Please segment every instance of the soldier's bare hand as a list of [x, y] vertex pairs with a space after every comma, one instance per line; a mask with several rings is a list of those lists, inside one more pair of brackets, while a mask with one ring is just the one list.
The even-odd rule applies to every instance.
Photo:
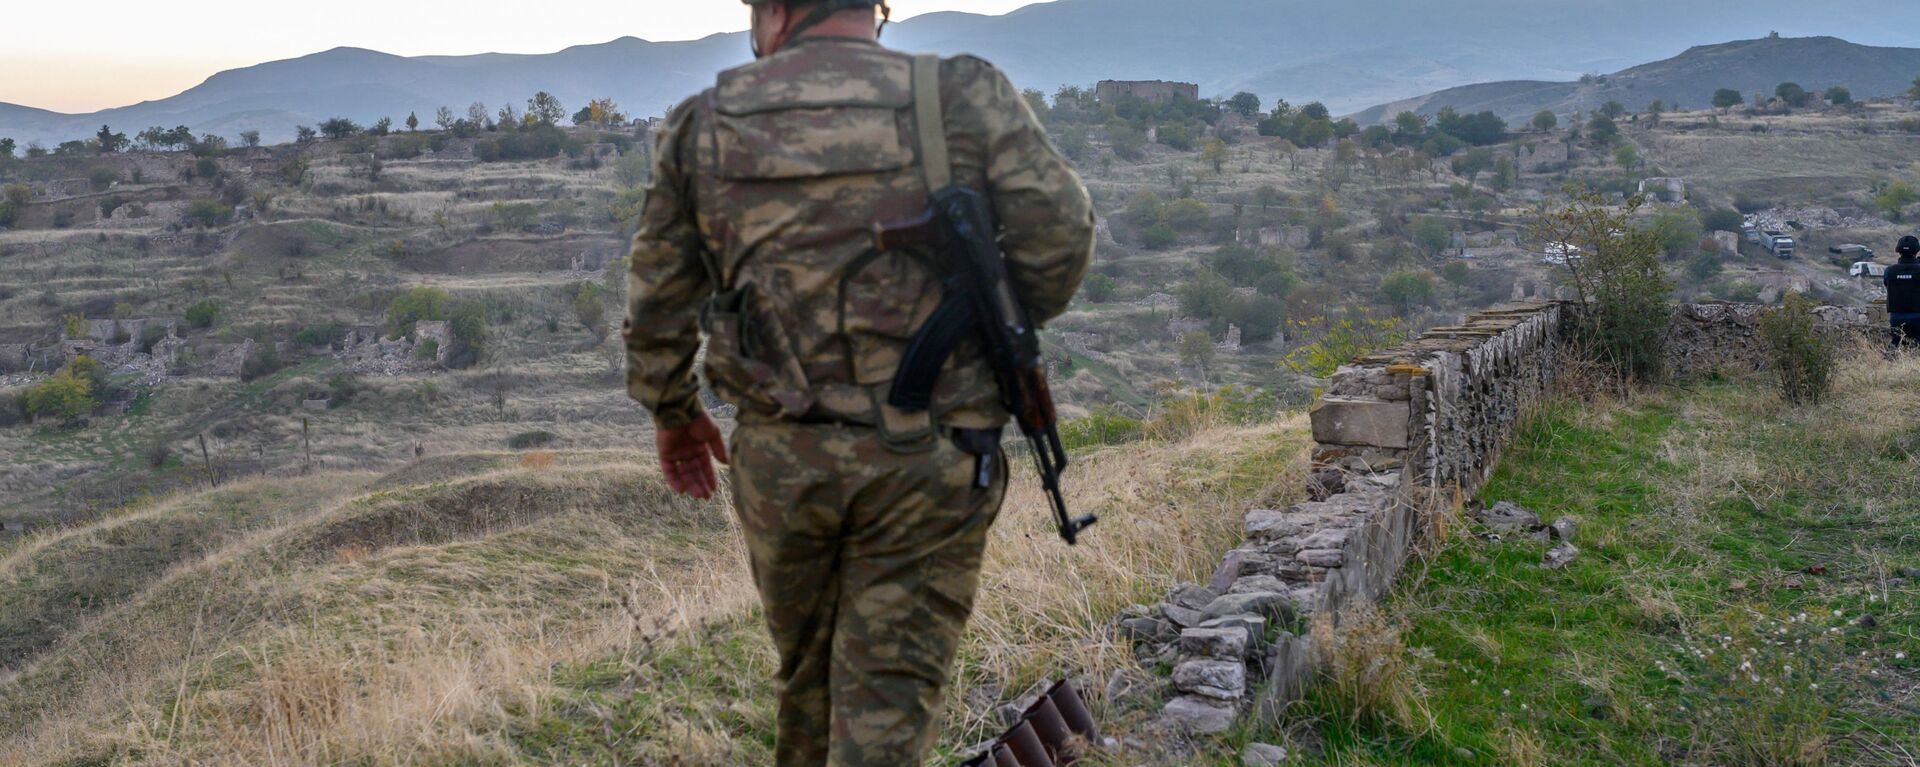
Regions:
[[709, 498], [717, 488], [718, 480], [713, 462], [727, 463], [726, 446], [719, 427], [710, 417], [703, 413], [694, 421], [677, 429], [656, 431], [656, 443], [662, 470], [669, 486], [673, 491], [699, 499]]

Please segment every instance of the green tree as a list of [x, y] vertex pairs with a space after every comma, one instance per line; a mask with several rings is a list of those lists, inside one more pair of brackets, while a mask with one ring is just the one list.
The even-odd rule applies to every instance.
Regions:
[[576, 285], [572, 302], [572, 307], [577, 319], [584, 328], [599, 336], [604, 334], [603, 322], [605, 315], [605, 306], [602, 300], [599, 286], [593, 282], [583, 281]]
[[1743, 104], [1745, 100], [1740, 90], [1726, 88], [1717, 89], [1712, 98], [1712, 105], [1716, 108], [1724, 110]]
[[120, 152], [127, 148], [131, 142], [124, 133], [116, 133], [107, 125], [102, 125], [96, 135], [97, 151], [102, 154], [111, 154]]
[[1431, 275], [1424, 272], [1402, 270], [1391, 273], [1382, 278], [1379, 285], [1380, 294], [1394, 309], [1396, 313], [1402, 316], [1409, 314], [1415, 307], [1426, 305], [1431, 299], [1435, 287]]
[[185, 318], [191, 327], [204, 329], [212, 326], [217, 320], [221, 311], [219, 305], [211, 299], [204, 299], [188, 307], [184, 313]]
[[1715, 208], [1700, 211], [1701, 227], [1706, 231], [1727, 231], [1738, 232], [1742, 229], [1744, 222], [1743, 218], [1739, 211], [1729, 208]]
[[317, 135], [316, 131], [311, 126], [296, 126], [296, 143], [302, 145], [310, 144], [314, 141]]
[[1428, 257], [1437, 257], [1452, 244], [1452, 227], [1443, 219], [1432, 216], [1422, 216], [1415, 221], [1412, 229], [1413, 241]]
[[87, 378], [74, 374], [70, 369], [64, 369], [27, 390], [22, 399], [22, 407], [30, 418], [51, 417], [65, 420], [82, 416], [94, 411], [100, 404], [94, 399], [91, 382]]
[[395, 337], [411, 333], [417, 320], [445, 320], [450, 301], [449, 293], [441, 289], [429, 286], [415, 286], [395, 297], [389, 305], [386, 316], [390, 336]]
[[1403, 143], [1410, 143], [1426, 134], [1427, 128], [1427, 121], [1417, 113], [1410, 111], [1402, 111], [1394, 117], [1394, 133], [1397, 139]]
[[384, 136], [389, 135], [392, 131], [393, 122], [391, 118], [383, 116], [372, 125], [368, 132], [375, 136]]
[[567, 115], [560, 101], [553, 95], [545, 91], [539, 91], [527, 102], [526, 115], [539, 123], [550, 126], [555, 125]]
[[1193, 199], [1180, 199], [1165, 207], [1165, 222], [1177, 231], [1184, 232], [1193, 232], [1205, 227], [1210, 219], [1209, 211], [1205, 204]]
[[405, 122], [405, 124], [409, 132], [413, 132], [417, 131], [420, 124], [420, 121], [416, 113], [410, 112]]
[[1705, 282], [1720, 274], [1723, 268], [1723, 263], [1721, 258], [1715, 254], [1702, 252], [1689, 259], [1686, 264], [1686, 273], [1697, 282]]
[[1602, 115], [1610, 119], [1616, 119], [1626, 114], [1626, 108], [1617, 101], [1610, 100], [1604, 103], [1597, 112]]
[[1215, 359], [1216, 349], [1211, 337], [1205, 332], [1196, 330], [1183, 335], [1179, 342], [1179, 355], [1183, 364], [1199, 369], [1204, 375]]
[[1776, 87], [1775, 94], [1781, 101], [1791, 107], [1797, 108], [1806, 106], [1810, 99], [1810, 95], [1805, 88], [1794, 82], [1783, 82]]
[[1477, 147], [1463, 154], [1455, 156], [1451, 162], [1451, 169], [1457, 175], [1466, 179], [1470, 187], [1476, 182], [1478, 175], [1492, 168], [1494, 164], [1494, 157], [1490, 149], [1482, 147]]
[[453, 307], [449, 317], [450, 333], [453, 347], [448, 354], [446, 364], [453, 368], [468, 368], [484, 360], [488, 351], [489, 335], [484, 306], [476, 301], [463, 301]]
[[1165, 207], [1159, 195], [1152, 191], [1143, 189], [1135, 193], [1121, 214], [1122, 219], [1137, 227], [1149, 227], [1163, 220]]
[[0, 138], [0, 159], [12, 159], [17, 145], [14, 139], [10, 138]]
[[258, 147], [261, 143], [261, 133], [257, 130], [246, 130], [240, 132], [239, 136], [243, 145], [249, 148]]
[[1632, 170], [1639, 164], [1640, 160], [1638, 150], [1633, 144], [1623, 143], [1614, 150], [1613, 157], [1615, 163], [1624, 169]]
[[1561, 206], [1544, 212], [1532, 228], [1535, 241], [1567, 244], [1582, 255], [1564, 264], [1584, 313], [1579, 340], [1585, 351], [1624, 382], [1650, 382], [1660, 374], [1671, 315], [1669, 297], [1672, 289], [1658, 257], [1662, 246], [1658, 233], [1631, 224], [1645, 200], [1636, 196], [1617, 206], [1599, 193], [1583, 193]]
[[1703, 236], [1702, 226], [1698, 216], [1681, 208], [1666, 208], [1656, 214], [1649, 226], [1657, 235], [1663, 252], [1671, 259], [1697, 252]]
[[330, 139], [337, 140], [343, 139], [361, 132], [362, 128], [356, 122], [344, 117], [336, 117], [320, 122], [319, 131]]
[[1274, 338], [1286, 320], [1286, 304], [1280, 298], [1263, 294], [1236, 296], [1231, 299], [1225, 314], [1226, 321], [1241, 328], [1243, 343], [1263, 343]]
[[1886, 212], [1896, 221], [1901, 220], [1907, 208], [1920, 201], [1920, 194], [1908, 182], [1897, 180], [1885, 185], [1874, 197], [1875, 206]]
[[1038, 120], [1044, 123], [1049, 120], [1051, 110], [1046, 95], [1038, 89], [1025, 89], [1021, 93], [1023, 99]]
[[1844, 86], [1839, 85], [1835, 85], [1826, 90], [1827, 100], [1835, 106], [1847, 106], [1852, 104], [1853, 100], [1850, 89]]
[[1913, 81], [1912, 85], [1906, 93], [1909, 99], [1916, 100], [1920, 100], [1920, 76], [1916, 76]]
[[1587, 126], [1587, 133], [1591, 141], [1598, 145], [1603, 146], [1611, 145], [1619, 136], [1619, 130], [1616, 122], [1611, 118], [1603, 114], [1596, 114], [1589, 122]]
[[1117, 287], [1116, 282], [1112, 277], [1105, 274], [1096, 273], [1088, 276], [1084, 282], [1080, 294], [1087, 300], [1094, 303], [1105, 303], [1112, 299]]
[[1440, 275], [1442, 279], [1458, 288], [1465, 288], [1471, 280], [1471, 267], [1464, 261], [1449, 261], [1440, 270]]
[[1232, 286], [1224, 277], [1210, 270], [1203, 270], [1191, 278], [1180, 283], [1174, 290], [1182, 315], [1199, 319], [1213, 319], [1224, 312], [1233, 296]]
[[1178, 233], [1170, 226], [1163, 222], [1147, 228], [1143, 233], [1143, 243], [1149, 250], [1163, 250], [1177, 244], [1179, 238]]
[[1558, 125], [1558, 118], [1551, 110], [1541, 110], [1532, 118], [1531, 125], [1537, 131], [1544, 132], [1554, 130]]
[[1225, 143], [1217, 138], [1211, 138], [1203, 142], [1201, 150], [1202, 160], [1212, 167], [1214, 173], [1219, 174], [1223, 172], [1228, 156], [1228, 151]]
[[1261, 113], [1261, 100], [1257, 95], [1244, 91], [1237, 93], [1227, 101], [1227, 106], [1235, 112], [1246, 118], [1253, 119]]

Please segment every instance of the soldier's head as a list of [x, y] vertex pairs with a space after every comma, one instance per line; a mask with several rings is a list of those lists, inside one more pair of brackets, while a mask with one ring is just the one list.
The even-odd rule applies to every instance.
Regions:
[[1902, 262], [1913, 262], [1920, 253], [1920, 239], [1912, 235], [1903, 237], [1895, 248]]
[[[891, 11], [885, 0], [743, 0], [751, 9], [750, 39], [756, 59], [774, 54], [790, 41], [808, 32], [851, 37], [876, 37]], [[879, 24], [875, 23], [875, 6], [879, 7]]]

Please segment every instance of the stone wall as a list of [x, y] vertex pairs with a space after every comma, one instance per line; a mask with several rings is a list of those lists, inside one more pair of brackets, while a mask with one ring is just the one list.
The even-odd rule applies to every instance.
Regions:
[[[1223, 732], [1239, 714], [1255, 707], [1278, 708], [1298, 695], [1313, 666], [1309, 627], [1318, 616], [1333, 621], [1348, 605], [1378, 599], [1392, 585], [1422, 525], [1420, 510], [1432, 499], [1476, 489], [1520, 419], [1550, 391], [1566, 310], [1557, 302], [1529, 302], [1496, 307], [1455, 326], [1437, 328], [1406, 344], [1359, 358], [1336, 372], [1310, 415], [1314, 440], [1311, 500], [1280, 510], [1254, 509], [1245, 516], [1246, 541], [1226, 555], [1207, 585], [1183, 584], [1156, 608], [1134, 611], [1128, 634], [1159, 637], [1167, 644], [1177, 696], [1162, 711], [1169, 726], [1195, 732]], [[1252, 700], [1250, 680], [1268, 682], [1262, 700]]]
[[[1758, 320], [1765, 307], [1750, 304], [1704, 303], [1678, 307], [1668, 338], [1665, 361], [1666, 370], [1679, 380], [1695, 379], [1712, 374], [1742, 375], [1763, 371], [1767, 368], [1766, 351], [1758, 335]], [[1858, 307], [1822, 306], [1814, 309], [1820, 325], [1839, 338], [1856, 335], [1876, 344], [1885, 343], [1888, 325], [1884, 305]]]
[[[1433, 328], [1414, 341], [1357, 358], [1336, 372], [1310, 414], [1314, 443], [1308, 500], [1283, 510], [1255, 509], [1245, 514], [1245, 542], [1227, 553], [1207, 584], [1180, 584], [1157, 606], [1131, 608], [1119, 625], [1143, 659], [1172, 664], [1175, 696], [1163, 709], [1163, 723], [1174, 729], [1198, 733], [1224, 732], [1240, 714], [1258, 707], [1273, 715], [1298, 696], [1315, 666], [1312, 625], [1335, 626], [1346, 607], [1375, 600], [1388, 591], [1432, 510], [1446, 508], [1480, 489], [1521, 420], [1553, 392], [1562, 347], [1578, 319], [1576, 307], [1561, 301], [1511, 303], [1475, 314], [1459, 325]], [[1682, 377], [1713, 370], [1757, 372], [1766, 366], [1756, 323], [1764, 306], [1699, 303], [1676, 308], [1668, 349], [1670, 369]], [[1871, 307], [1819, 307], [1815, 313], [1830, 332], [1880, 338], [1885, 331], [1884, 310]], [[1266, 690], [1256, 701], [1251, 692], [1264, 677]]]

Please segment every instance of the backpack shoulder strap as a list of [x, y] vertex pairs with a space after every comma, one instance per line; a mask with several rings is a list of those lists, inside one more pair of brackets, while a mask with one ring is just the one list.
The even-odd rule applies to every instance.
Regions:
[[930, 193], [951, 184], [951, 170], [941, 100], [939, 79], [941, 58], [936, 54], [923, 54], [914, 57], [912, 68], [912, 82], [916, 129], [923, 175]]

